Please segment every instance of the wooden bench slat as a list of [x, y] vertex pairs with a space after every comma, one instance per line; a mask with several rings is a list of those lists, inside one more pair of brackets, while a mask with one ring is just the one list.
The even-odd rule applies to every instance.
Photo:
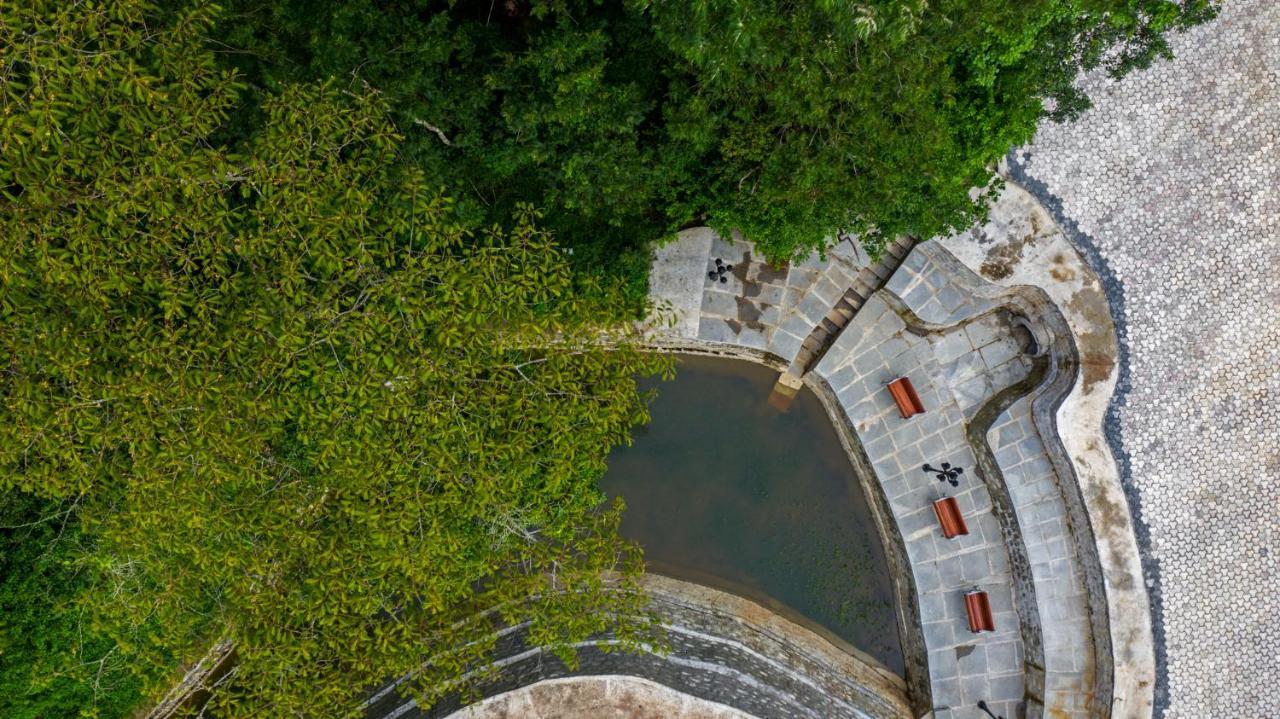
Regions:
[[933, 506], [934, 510], [945, 538], [952, 539], [958, 536], [968, 534], [967, 527], [957, 501], [954, 497], [945, 497], [934, 501]]
[[974, 591], [965, 593], [964, 597], [970, 632], [975, 633], [995, 630], [993, 616], [988, 595], [986, 591]]
[[905, 377], [900, 377], [891, 381], [887, 386], [903, 418], [907, 419], [917, 414], [925, 413], [925, 409], [917, 393], [909, 379]]

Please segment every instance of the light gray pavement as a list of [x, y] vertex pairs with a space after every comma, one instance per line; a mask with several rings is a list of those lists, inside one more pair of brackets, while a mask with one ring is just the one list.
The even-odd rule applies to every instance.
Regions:
[[[964, 417], [949, 388], [942, 368], [927, 339], [913, 334], [879, 292], [866, 303], [814, 371], [830, 384], [856, 431], [888, 500], [897, 528], [903, 538], [916, 586], [935, 712], [938, 717], [951, 717], [951, 708], [973, 708], [978, 700], [986, 700], [998, 714], [1013, 715], [1016, 702], [1024, 695], [1023, 648], [1014, 601], [1010, 561], [986, 486], [975, 476], [975, 459], [966, 437]], [[948, 494], [957, 497], [971, 533], [951, 540], [941, 539], [931, 505], [933, 500]], [[990, 596], [997, 631], [976, 637], [968, 631], [963, 594], [972, 589], [984, 589]], [[884, 386], [900, 375], [910, 378], [928, 412], [904, 421]], [[966, 469], [958, 488], [951, 490], [921, 468], [926, 462], [938, 467], [943, 461]]]
[[[1072, 466], [1055, 468], [1061, 477], [1069, 477], [1059, 485], [1074, 527], [1087, 527], [1089, 532], [1071, 532], [1085, 552], [1075, 558], [1077, 566], [1090, 568], [1086, 575], [1095, 621], [1105, 618], [1094, 631], [1100, 661], [1110, 657], [1111, 675], [1099, 669], [1098, 681], [1110, 680], [1113, 718], [1147, 719], [1152, 714], [1156, 673], [1150, 609], [1137, 540], [1116, 463], [1103, 432], [1103, 421], [1118, 378], [1116, 336], [1102, 282], [1044, 208], [1025, 191], [1011, 183], [990, 210], [988, 221], [963, 233], [936, 241], [987, 282], [1011, 289], [1033, 287], [1055, 307], [1067, 325], [1081, 370], [1060, 404], [1033, 413], [1033, 425], [1044, 442], [1059, 438]], [[1020, 468], [1004, 467], [1007, 483], [1016, 485]], [[1035, 531], [1026, 541], [1030, 560], [1035, 559]], [[1041, 344], [1048, 344], [1042, 328], [1035, 328]], [[1058, 610], [1046, 606], [1046, 613], [1056, 614]], [[1037, 396], [1039, 404], [1052, 397]], [[1010, 488], [1011, 499], [1017, 496], [1014, 486]]]
[[727, 706], [687, 695], [646, 679], [620, 675], [574, 677], [542, 681], [488, 699], [455, 712], [448, 719], [642, 719], [648, 717], [662, 717], [672, 719], [749, 719], [749, 715]]
[[[844, 240], [827, 250], [825, 259], [817, 254], [782, 268], [771, 267], [749, 243], [720, 237], [707, 227], [682, 231], [676, 240], [657, 249], [651, 277], [652, 298], [673, 316], [674, 325], [659, 333], [670, 341], [720, 344], [768, 353], [786, 365], [794, 359], [804, 340], [850, 285], [868, 258], [859, 246]], [[724, 274], [724, 283], [708, 276], [718, 258], [735, 269]]]
[[1280, 1], [1229, 0], [1216, 21], [1171, 40], [1176, 57], [1116, 82], [1093, 76], [1082, 81], [1096, 106], [1073, 124], [1043, 126], [1032, 145], [1015, 153], [1011, 174], [1045, 203], [1103, 276], [1119, 330], [1121, 363], [1118, 391], [1106, 424], [1141, 532], [1155, 607], [1157, 646], [1163, 668], [1158, 684], [1157, 713], [1171, 719], [1205, 716], [1280, 717], [1280, 497]]
[[988, 442], [997, 460], [1018, 524], [1034, 584], [1043, 648], [1045, 705], [1060, 709], [1062, 715], [1092, 716], [1089, 712], [1093, 679], [1089, 672], [1094, 661], [1087, 589], [1068, 517], [1064, 509], [1057, 476], [1043, 439], [1033, 419], [1030, 398], [1023, 397], [1003, 413], [987, 433]]
[[[982, 281], [938, 244], [926, 244], [913, 251], [882, 292], [874, 295], [815, 370], [835, 391], [885, 489], [915, 577], [936, 717], [970, 717], [979, 698], [1011, 717], [1023, 695], [1043, 698], [1045, 717], [1090, 716], [1099, 682], [1095, 672], [1109, 670], [1095, 661], [1085, 569], [1077, 554], [1067, 503], [1072, 476], [1060, 474], [1049, 453], [1064, 454], [1055, 434], [1044, 440], [1031, 416], [1029, 396], [1001, 412], [980, 446], [968, 433], [976, 415], [996, 394], [1028, 377], [1031, 361], [1014, 337], [1014, 314], [1056, 311], [1030, 308], [1014, 293]], [[967, 631], [961, 595], [975, 585], [989, 592], [997, 608], [997, 633], [974, 636]], [[929, 502], [945, 493], [955, 493], [970, 524], [971, 535], [948, 541], [939, 535]], [[913, 381], [929, 413], [903, 421], [883, 387], [898, 375]], [[944, 460], [969, 468], [960, 490], [947, 491], [919, 469], [925, 460], [935, 466]], [[990, 467], [974, 467], [976, 450], [992, 454]], [[1076, 527], [1086, 546], [1093, 547], [1086, 527]]]

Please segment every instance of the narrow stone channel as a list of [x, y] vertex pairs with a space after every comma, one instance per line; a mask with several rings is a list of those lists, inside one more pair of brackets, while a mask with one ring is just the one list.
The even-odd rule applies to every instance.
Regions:
[[767, 404], [777, 372], [740, 360], [682, 356], [674, 381], [646, 383], [659, 392], [651, 407], [652, 422], [635, 431], [633, 446], [615, 449], [602, 485], [609, 496], [621, 495], [627, 504], [621, 532], [643, 546], [650, 571], [707, 585], [760, 602], [811, 628], [857, 647], [901, 675], [903, 665], [886, 560], [857, 477], [820, 402], [806, 387], [785, 414]]

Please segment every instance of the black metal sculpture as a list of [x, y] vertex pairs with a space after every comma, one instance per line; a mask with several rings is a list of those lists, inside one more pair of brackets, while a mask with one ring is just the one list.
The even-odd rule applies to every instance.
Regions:
[[943, 462], [940, 468], [934, 468], [927, 464], [923, 466], [922, 471], [929, 473], [936, 473], [937, 480], [949, 482], [952, 487], [957, 487], [959, 478], [964, 472], [963, 468], [959, 467], [954, 467], [949, 463]]
[[733, 265], [723, 263], [722, 258], [715, 258], [716, 269], [708, 272], [708, 277], [714, 280], [718, 279], [722, 283], [727, 283], [726, 272], [733, 271]]
[[987, 715], [993, 719], [1004, 719], [1004, 717], [995, 715], [989, 708], [984, 700], [978, 700], [977, 706], [980, 710], [984, 711]]

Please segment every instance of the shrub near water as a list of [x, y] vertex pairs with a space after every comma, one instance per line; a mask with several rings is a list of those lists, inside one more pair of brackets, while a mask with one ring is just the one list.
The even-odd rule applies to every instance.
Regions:
[[[572, 660], [571, 642], [612, 627], [626, 649], [652, 638], [637, 583], [639, 552], [617, 538], [618, 508], [598, 511], [605, 454], [647, 415], [634, 375], [662, 368], [605, 318], [639, 310], [650, 243], [691, 222], [742, 230], [776, 260], [815, 247], [838, 228], [862, 233], [871, 248], [896, 231], [930, 235], [973, 219], [969, 188], [987, 184], [990, 163], [1030, 133], [1047, 108], [1068, 118], [1085, 104], [1070, 84], [1080, 68], [1103, 63], [1120, 73], [1162, 54], [1165, 33], [1207, 18], [1208, 3], [1155, 0], [917, 1], [490, 2], [233, 0], [224, 14], [206, 2], [23, 2], [0, 5], [0, 395], [0, 487], [51, 502], [16, 512], [15, 525], [73, 507], [60, 540], [35, 530], [4, 535], [20, 578], [4, 584], [7, 617], [2, 712], [117, 711], [136, 683], [153, 696], [221, 636], [236, 641], [242, 668], [220, 695], [223, 715], [351, 716], [363, 691], [388, 676], [423, 667], [411, 689], [424, 699], [485, 657], [492, 638], [477, 611], [500, 606], [496, 621], [531, 621], [531, 636]], [[109, 654], [132, 679], [84, 688], [63, 682], [61, 656], [92, 662]]]
[[129, 672], [112, 639], [96, 631], [88, 614], [77, 606], [77, 597], [88, 585], [88, 574], [75, 567], [85, 540], [67, 503], [50, 502], [17, 493], [0, 494], [0, 715], [8, 719], [72, 718], [82, 714], [107, 719], [128, 716], [141, 696], [138, 682]]

